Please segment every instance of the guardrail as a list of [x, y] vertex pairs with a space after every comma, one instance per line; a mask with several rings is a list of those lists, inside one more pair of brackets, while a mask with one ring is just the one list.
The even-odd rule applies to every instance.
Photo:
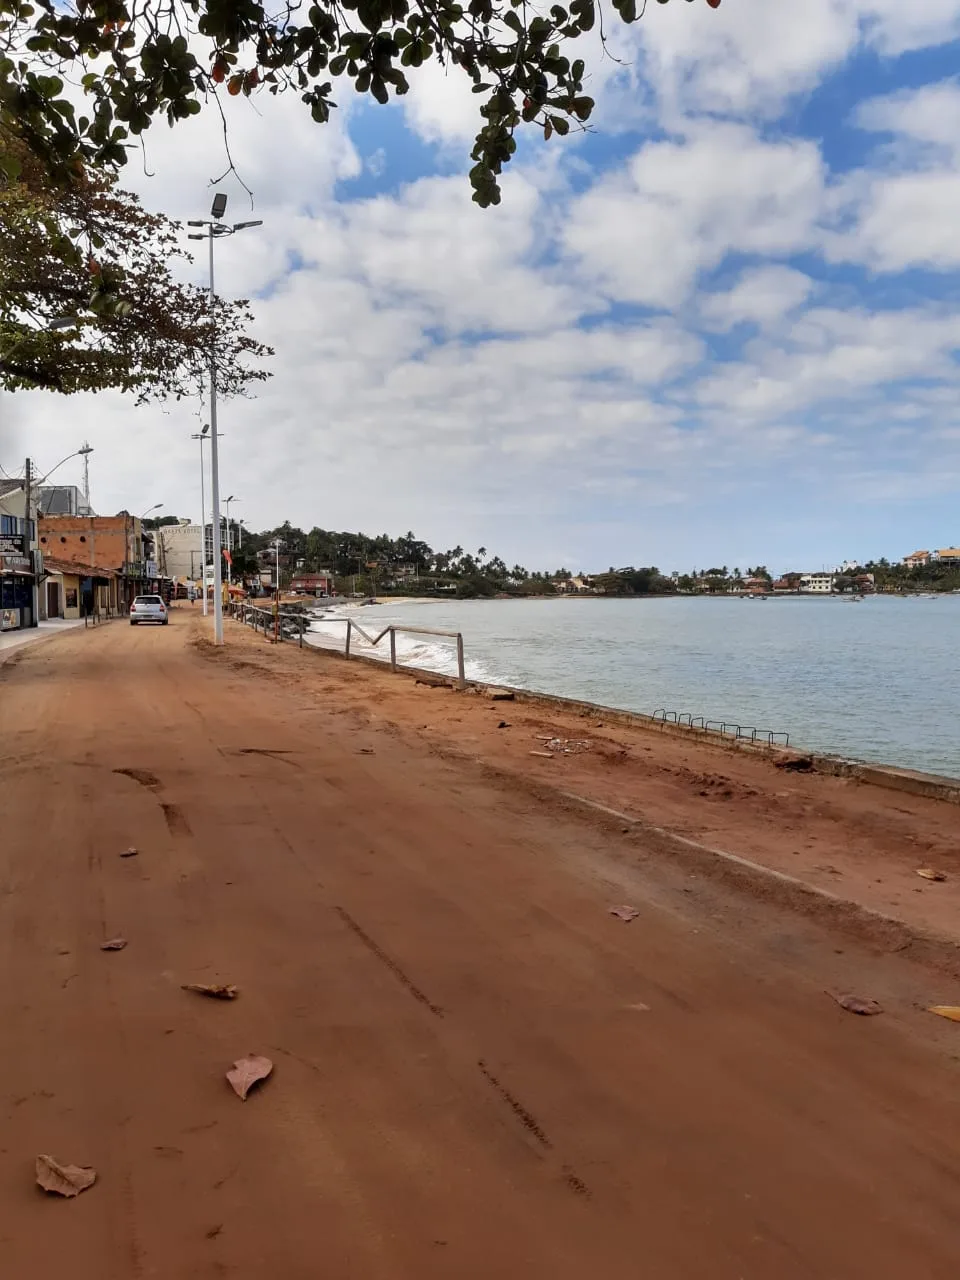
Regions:
[[303, 613], [280, 610], [278, 614], [274, 606], [265, 608], [242, 602], [228, 604], [227, 614], [258, 630], [262, 630], [265, 637], [273, 633], [273, 638], [279, 642], [296, 639], [300, 647], [303, 648], [303, 637], [308, 625], [308, 620]]
[[396, 653], [396, 634], [431, 636], [456, 640], [457, 658], [457, 678], [460, 689], [466, 687], [463, 633], [452, 631], [412, 626], [399, 626], [392, 624], [386, 627], [375, 637], [369, 634], [352, 618], [328, 618], [326, 622], [342, 621], [346, 623], [346, 630], [344, 656], [349, 659], [351, 652], [351, 641], [354, 630], [373, 647], [378, 646], [385, 636], [390, 636], [390, 670], [406, 669], [407, 664], [398, 663]]
[[[375, 636], [368, 633], [353, 618], [343, 618], [325, 618], [324, 623], [343, 622], [346, 626], [344, 657], [350, 659], [353, 633], [357, 632], [372, 647], [376, 648], [385, 637], [389, 635], [390, 667], [392, 671], [413, 669], [397, 660], [396, 634], [426, 636], [453, 639], [456, 643], [458, 685], [462, 689], [466, 687], [463, 633], [453, 631], [391, 624]], [[228, 614], [257, 629], [262, 629], [266, 637], [272, 629], [277, 640], [296, 638], [302, 649], [304, 635], [309, 626], [309, 619], [304, 613], [279, 610], [279, 616], [274, 607], [264, 608], [243, 603], [228, 605]]]
[[736, 723], [717, 720], [706, 720], [700, 716], [694, 716], [690, 713], [678, 713], [659, 708], [652, 713], [652, 719], [691, 729], [696, 729], [754, 743], [764, 739], [771, 746], [789, 746], [789, 733], [740, 725]]

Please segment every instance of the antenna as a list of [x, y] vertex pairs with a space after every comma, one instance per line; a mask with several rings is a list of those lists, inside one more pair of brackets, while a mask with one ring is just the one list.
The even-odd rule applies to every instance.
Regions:
[[93, 452], [93, 447], [85, 440], [78, 452], [83, 458], [83, 486], [84, 500], [88, 516], [90, 513], [89, 465], [89, 454]]

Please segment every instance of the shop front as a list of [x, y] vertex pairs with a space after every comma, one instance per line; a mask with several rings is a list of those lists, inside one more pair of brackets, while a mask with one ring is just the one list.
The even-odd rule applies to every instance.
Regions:
[[30, 557], [18, 552], [0, 553], [0, 630], [11, 630], [33, 626], [33, 596], [35, 580]]

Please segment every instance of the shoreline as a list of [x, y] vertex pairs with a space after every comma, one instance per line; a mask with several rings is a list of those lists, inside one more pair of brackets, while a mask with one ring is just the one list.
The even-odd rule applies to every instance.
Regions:
[[[899, 770], [909, 789], [893, 790], [881, 769], [817, 755], [809, 771], [791, 769], [790, 762], [809, 753], [745, 747], [657, 727], [633, 714], [516, 690], [496, 699], [491, 687], [457, 691], [448, 678], [427, 672], [397, 671], [373, 658], [345, 658], [324, 647], [271, 646], [238, 623], [229, 628], [227, 650], [263, 675], [289, 681], [307, 706], [320, 702], [332, 713], [346, 713], [383, 726], [434, 754], [468, 760], [509, 787], [531, 790], [563, 809], [574, 800], [609, 809], [629, 823], [742, 860], [861, 910], [874, 920], [894, 920], [916, 938], [932, 939], [946, 949], [944, 961], [960, 972], [960, 848], [956, 839], [956, 805], [936, 789], [952, 782]], [[945, 873], [946, 882], [932, 884], [916, 874], [927, 866]], [[546, 741], [587, 745], [558, 750], [543, 745]], [[731, 874], [717, 865], [716, 875]]]

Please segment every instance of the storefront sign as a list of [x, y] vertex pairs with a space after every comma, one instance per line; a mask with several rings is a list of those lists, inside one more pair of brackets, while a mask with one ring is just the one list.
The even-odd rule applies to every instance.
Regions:
[[25, 544], [25, 538], [21, 535], [2, 535], [0, 538], [0, 554], [22, 554], [26, 551]]
[[2, 554], [0, 557], [0, 570], [11, 572], [17, 571], [21, 572], [30, 573], [31, 569], [31, 561], [29, 556], [18, 554]]
[[17, 630], [20, 626], [20, 613], [19, 609], [5, 609], [0, 611], [0, 631]]

